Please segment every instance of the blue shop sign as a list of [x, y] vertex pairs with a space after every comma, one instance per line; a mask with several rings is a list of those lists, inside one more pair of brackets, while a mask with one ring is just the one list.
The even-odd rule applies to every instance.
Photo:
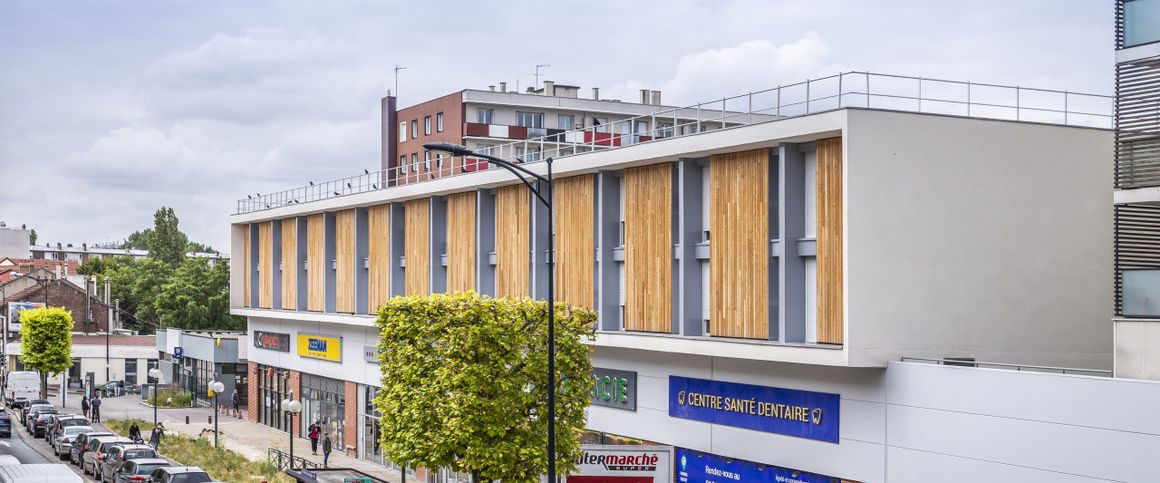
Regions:
[[723, 483], [734, 482], [757, 483], [830, 483], [841, 480], [830, 477], [769, 465], [765, 465], [744, 460], [732, 459], [682, 448], [675, 448], [678, 473], [677, 483]]
[[839, 441], [839, 419], [840, 395], [833, 394], [682, 377], [670, 376], [669, 416], [836, 443]]

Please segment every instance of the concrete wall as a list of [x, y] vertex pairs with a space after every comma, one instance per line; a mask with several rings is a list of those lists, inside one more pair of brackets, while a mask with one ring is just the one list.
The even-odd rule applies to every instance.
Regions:
[[847, 322], [851, 365], [881, 365], [902, 355], [941, 357], [975, 357], [980, 360], [1100, 368], [1111, 368], [1111, 332], [1107, 325], [1112, 308], [1111, 138], [1110, 131], [1046, 125], [850, 109], [845, 145]]
[[30, 231], [25, 229], [6, 227], [0, 227], [0, 258], [31, 258], [30, 243]]
[[1113, 321], [1115, 337], [1115, 362], [1114, 373], [1116, 377], [1139, 379], [1160, 380], [1160, 320], [1154, 319], [1117, 319]]
[[[1041, 482], [1118, 481], [1153, 481], [1160, 472], [1160, 418], [1153, 409], [1160, 403], [1160, 382], [892, 362], [886, 369], [826, 367], [666, 354], [644, 351], [598, 348], [594, 356], [595, 367], [637, 371], [637, 408], [636, 412], [595, 406], [589, 409], [588, 428], [752, 461], [865, 482], [932, 482], [1021, 481]], [[668, 376], [675, 375], [794, 389], [840, 394], [840, 443], [835, 444], [733, 427], [668, 417]]]

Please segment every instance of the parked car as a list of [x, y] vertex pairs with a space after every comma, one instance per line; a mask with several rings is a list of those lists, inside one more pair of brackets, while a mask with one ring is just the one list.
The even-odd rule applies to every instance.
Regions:
[[97, 475], [100, 470], [99, 463], [105, 456], [112, 446], [118, 444], [133, 443], [130, 439], [118, 436], [100, 436], [91, 439], [88, 444], [88, 449], [84, 453], [81, 460], [81, 466], [83, 473]]
[[205, 471], [197, 467], [187, 466], [173, 466], [171, 467], [165, 467], [154, 469], [146, 483], [216, 483]]
[[31, 400], [37, 399], [40, 393], [39, 378], [39, 374], [34, 371], [11, 371], [7, 374], [5, 400], [9, 407], [17, 408]]
[[157, 458], [158, 454], [150, 445], [130, 443], [131, 444], [117, 444], [110, 447], [104, 458], [99, 461], [99, 469], [96, 473], [102, 483], [113, 481], [114, 475], [126, 461], [144, 458]]
[[73, 414], [74, 415], [58, 415], [50, 420], [50, 425], [48, 426], [45, 439], [50, 442], [65, 428], [75, 426], [88, 426], [89, 421], [82, 416]]
[[32, 414], [44, 410], [54, 410], [54, 407], [50, 404], [44, 403], [30, 402], [30, 405], [21, 410], [21, 421], [26, 427], [30, 425]]
[[103, 431], [93, 431], [78, 434], [74, 437], [69, 449], [69, 459], [71, 464], [79, 466], [82, 460], [83, 454], [88, 450], [89, 440], [98, 437], [104, 437], [115, 436], [114, 433]]
[[139, 392], [139, 390], [134, 384], [129, 384], [122, 380], [116, 380], [104, 383], [95, 387], [94, 390], [100, 393], [102, 397], [113, 397], [133, 393], [134, 391]]
[[12, 421], [8, 413], [4, 411], [0, 411], [0, 437], [10, 438], [12, 434]]
[[37, 438], [43, 438], [45, 434], [49, 419], [57, 414], [55, 410], [50, 411], [42, 411], [38, 413], [30, 429], [30, 433]]
[[142, 483], [146, 482], [153, 471], [159, 468], [172, 466], [170, 462], [164, 459], [156, 458], [142, 458], [126, 461], [117, 471], [114, 475], [113, 483]]
[[52, 443], [54, 453], [62, 460], [70, 458], [70, 450], [72, 445], [72, 441], [78, 436], [84, 433], [90, 433], [94, 432], [93, 428], [89, 426], [68, 426], [59, 431], [59, 434], [53, 438]]

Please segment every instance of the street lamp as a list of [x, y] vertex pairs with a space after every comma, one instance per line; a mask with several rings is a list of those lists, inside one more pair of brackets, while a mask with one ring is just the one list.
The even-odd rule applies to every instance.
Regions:
[[[554, 203], [554, 189], [551, 157], [546, 158], [547, 173], [546, 177], [537, 174], [523, 167], [500, 158], [475, 152], [463, 146], [449, 143], [425, 143], [424, 149], [449, 153], [453, 156], [469, 156], [485, 159], [496, 164], [509, 171], [527, 186], [547, 210], [549, 242], [547, 263], [548, 267], [548, 349], [548, 465], [547, 483], [557, 483], [556, 474], [556, 447], [555, 440], [556, 428], [555, 393], [556, 386], [554, 325], [555, 317], [554, 294]], [[539, 184], [533, 185], [533, 180]]]
[[209, 389], [213, 390], [214, 404], [214, 417], [215, 447], [220, 447], [218, 439], [219, 438], [218, 423], [219, 413], [218, 398], [219, 394], [225, 390], [225, 387], [223, 383], [217, 380], [209, 382]]
[[294, 426], [294, 415], [298, 414], [302, 411], [302, 406], [300, 402], [289, 398], [282, 401], [282, 406], [289, 415], [289, 425], [288, 429], [289, 437], [289, 469], [293, 470], [293, 460], [294, 456], [293, 443], [294, 438], [293, 434]]
[[162, 376], [162, 372], [159, 368], [155, 367], [148, 370], [148, 376], [153, 378], [153, 417], [154, 427], [157, 426], [158, 419], [157, 410], [158, 384]]

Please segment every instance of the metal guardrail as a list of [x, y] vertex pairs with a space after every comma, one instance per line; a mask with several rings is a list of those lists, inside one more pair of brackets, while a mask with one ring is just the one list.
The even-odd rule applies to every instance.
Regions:
[[951, 366], [989, 368], [1005, 369], [1017, 371], [1068, 374], [1078, 374], [1111, 377], [1113, 373], [1109, 370], [1030, 365], [979, 361], [949, 358], [939, 359], [911, 357], [902, 357], [901, 362], [917, 362]]
[[318, 469], [322, 466], [298, 456], [294, 456], [292, 460], [289, 454], [276, 448], [268, 448], [267, 455], [267, 461], [275, 465], [279, 469], [291, 469], [287, 465], [293, 460], [293, 468], [298, 469]]
[[[1113, 97], [1106, 95], [867, 72], [852, 71], [676, 108], [669, 108], [652, 113], [494, 146], [485, 150], [491, 156], [534, 164], [548, 157], [558, 158], [742, 126], [849, 108], [864, 108], [1103, 128], [1112, 128]], [[350, 176], [264, 195], [251, 195], [237, 201], [237, 215], [343, 196], [492, 169], [485, 161], [473, 158], [438, 156], [378, 171], [365, 170], [363, 175]]]

